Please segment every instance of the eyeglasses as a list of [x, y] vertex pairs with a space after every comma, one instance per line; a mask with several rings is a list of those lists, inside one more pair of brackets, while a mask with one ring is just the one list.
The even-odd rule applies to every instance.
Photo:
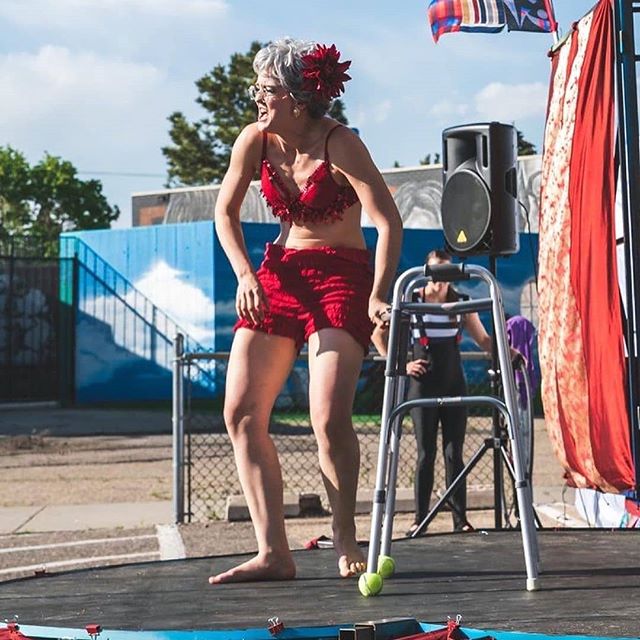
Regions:
[[[249, 98], [256, 102], [260, 96], [266, 101], [271, 101], [277, 98], [280, 90], [285, 89], [280, 85], [263, 85], [253, 84], [249, 86], [248, 90]], [[286, 95], [290, 95], [288, 92]]]

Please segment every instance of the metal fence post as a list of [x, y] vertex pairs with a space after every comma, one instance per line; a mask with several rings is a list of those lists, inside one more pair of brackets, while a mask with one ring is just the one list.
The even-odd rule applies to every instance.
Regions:
[[[13, 358], [14, 331], [16, 320], [14, 313], [14, 304], [15, 284], [14, 280], [15, 272], [15, 264], [16, 258], [14, 254], [14, 246], [12, 238], [11, 251], [9, 259], [9, 265], [8, 286], [4, 311], [6, 319], [6, 372], [12, 372], [14, 367]], [[14, 395], [14, 375], [8, 375], [5, 379], [7, 384], [6, 395], [9, 399], [17, 399]]]
[[60, 334], [58, 339], [59, 384], [59, 400], [63, 407], [74, 406], [76, 393], [76, 380], [75, 375], [76, 361], [76, 326], [78, 314], [79, 298], [79, 279], [80, 275], [78, 255], [74, 253], [72, 257], [58, 258], [59, 266], [59, 310], [58, 329]]
[[174, 339], [174, 349], [172, 391], [172, 422], [173, 444], [173, 500], [174, 522], [179, 523], [184, 523], [184, 403], [184, 381], [183, 370], [184, 336], [178, 332]]

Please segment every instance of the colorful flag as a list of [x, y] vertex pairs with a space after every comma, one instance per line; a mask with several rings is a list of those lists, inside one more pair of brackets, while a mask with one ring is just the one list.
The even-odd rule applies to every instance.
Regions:
[[555, 31], [557, 28], [550, 0], [501, 0], [504, 4], [507, 27], [509, 31], [548, 32]]
[[461, 31], [484, 32], [500, 32], [506, 24], [502, 0], [430, 0], [427, 13], [435, 43], [443, 33]]
[[433, 36], [436, 42], [443, 33], [460, 31], [493, 33], [501, 31], [506, 25], [511, 30], [546, 32], [554, 31], [556, 27], [550, 0], [430, 0], [427, 12]]

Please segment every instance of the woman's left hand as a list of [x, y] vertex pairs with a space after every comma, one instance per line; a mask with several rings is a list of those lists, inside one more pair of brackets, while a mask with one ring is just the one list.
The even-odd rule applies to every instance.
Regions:
[[510, 347], [510, 353], [511, 359], [513, 366], [518, 366], [521, 361], [526, 367], [527, 361], [523, 354], [519, 351], [513, 347]]
[[377, 299], [371, 299], [369, 303], [369, 307], [368, 311], [371, 322], [377, 326], [383, 328], [389, 326], [390, 318], [390, 306], [386, 301]]

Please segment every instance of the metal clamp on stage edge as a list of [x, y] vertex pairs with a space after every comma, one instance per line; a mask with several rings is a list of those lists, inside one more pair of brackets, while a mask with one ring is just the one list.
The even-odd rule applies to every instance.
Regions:
[[353, 628], [343, 628], [339, 630], [338, 640], [391, 640], [395, 638], [412, 636], [420, 633], [423, 631], [422, 627], [415, 618], [396, 617], [361, 623], [356, 623]]

